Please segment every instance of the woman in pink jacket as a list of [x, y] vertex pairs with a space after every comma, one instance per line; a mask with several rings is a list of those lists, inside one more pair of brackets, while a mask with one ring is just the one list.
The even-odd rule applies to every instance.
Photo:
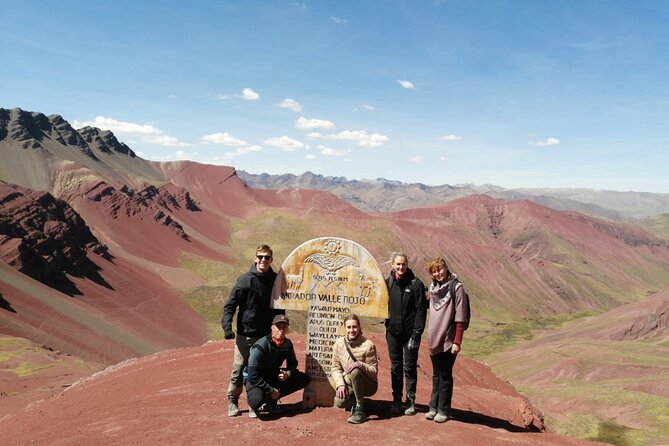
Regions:
[[468, 297], [462, 285], [455, 275], [451, 273], [443, 257], [438, 257], [428, 262], [428, 271], [432, 279], [427, 294], [429, 305], [428, 343], [433, 370], [432, 383], [432, 390], [428, 413], [426, 413], [425, 418], [440, 423], [446, 422], [451, 416], [451, 404], [453, 389], [453, 367], [462, 342], [463, 333], [469, 321], [469, 308]]

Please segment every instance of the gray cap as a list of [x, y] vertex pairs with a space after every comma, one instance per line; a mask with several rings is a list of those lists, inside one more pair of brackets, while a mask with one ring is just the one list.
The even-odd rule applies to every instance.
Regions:
[[288, 317], [284, 314], [277, 314], [273, 319], [272, 324], [274, 325], [282, 322], [288, 324], [286, 325], [290, 325]]

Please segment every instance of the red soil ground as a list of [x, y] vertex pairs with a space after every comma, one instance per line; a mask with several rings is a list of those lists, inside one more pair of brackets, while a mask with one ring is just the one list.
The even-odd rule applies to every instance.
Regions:
[[[256, 444], [283, 444], [296, 441], [308, 445], [363, 439], [367, 445], [400, 443], [445, 444], [585, 445], [594, 443], [537, 431], [542, 424], [539, 413], [507, 383], [498, 379], [482, 364], [466, 358], [459, 358], [455, 368], [454, 419], [444, 424], [437, 424], [423, 419], [430, 388], [430, 366], [426, 351], [421, 351], [417, 402], [420, 410], [416, 416], [389, 417], [390, 396], [387, 352], [382, 334], [370, 335], [378, 347], [381, 371], [379, 392], [368, 402], [369, 422], [359, 426], [347, 424], [345, 411], [330, 407], [321, 407], [305, 412], [301, 411], [301, 392], [287, 397], [281, 401], [284, 412], [282, 416], [258, 420], [248, 419], [245, 398], [241, 399], [242, 417], [228, 418], [225, 394], [232, 359], [233, 343], [228, 341], [210, 342], [202, 346], [164, 351], [151, 356], [128, 360], [82, 380], [64, 391], [0, 419], [1, 444], [62, 445], [144, 445], [167, 444], [171, 445]], [[303, 335], [292, 334], [299, 359], [304, 357], [305, 340]]]

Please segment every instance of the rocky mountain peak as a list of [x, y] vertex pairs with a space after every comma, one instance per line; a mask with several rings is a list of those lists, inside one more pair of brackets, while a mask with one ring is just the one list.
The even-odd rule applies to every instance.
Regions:
[[20, 142], [24, 148], [37, 148], [41, 147], [41, 142], [44, 138], [46, 134], [51, 128], [51, 124], [48, 119], [44, 114], [25, 111], [19, 108], [15, 108], [10, 110], [4, 109], [0, 109], [0, 141], [7, 139]]
[[92, 152], [82, 137], [61, 115], [49, 115], [48, 119], [51, 124], [55, 139], [63, 145], [73, 145], [81, 148], [91, 156], [94, 156]]
[[97, 148], [102, 152], [107, 154], [120, 153], [135, 158], [136, 154], [124, 143], [120, 142], [111, 131], [103, 130], [93, 127], [87, 126], [79, 129], [79, 133], [88, 144]]
[[0, 141], [7, 140], [20, 142], [23, 149], [34, 148], [32, 149], [42, 148], [44, 140], [49, 138], [65, 146], [76, 147], [89, 157], [97, 161], [99, 160], [93, 150], [97, 148], [103, 153], [109, 154], [118, 153], [135, 158], [136, 154], [125, 144], [119, 141], [112, 132], [92, 127], [85, 127], [76, 131], [62, 116], [54, 114], [47, 117], [41, 113], [25, 111], [19, 108], [9, 109], [0, 108]]

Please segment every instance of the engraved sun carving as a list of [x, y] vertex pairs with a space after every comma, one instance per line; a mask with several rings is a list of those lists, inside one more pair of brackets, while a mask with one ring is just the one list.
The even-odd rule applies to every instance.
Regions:
[[327, 270], [332, 273], [347, 266], [359, 267], [358, 262], [352, 257], [347, 255], [339, 254], [341, 247], [340, 242], [336, 240], [327, 240], [324, 245], [324, 249], [325, 253], [315, 253], [310, 255], [305, 259], [305, 263], [313, 263], [322, 268]]
[[341, 245], [340, 241], [331, 239], [324, 242], [324, 249], [329, 255], [333, 255], [337, 254], [340, 250], [341, 249]]

